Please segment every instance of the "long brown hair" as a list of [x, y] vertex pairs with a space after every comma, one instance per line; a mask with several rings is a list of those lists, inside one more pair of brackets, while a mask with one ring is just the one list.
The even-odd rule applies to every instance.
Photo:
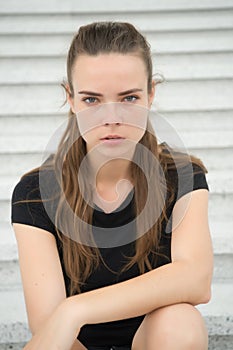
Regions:
[[[75, 221], [67, 220], [67, 202], [74, 214], [83, 221], [91, 225], [93, 214], [93, 206], [84, 199], [80, 187], [77, 175], [81, 163], [87, 153], [85, 141], [76, 135], [80, 135], [75, 114], [70, 109], [67, 126], [53, 158], [47, 165], [57, 173], [62, 169], [62, 175], [58, 180], [61, 190], [55, 217], [55, 225], [57, 233], [62, 245], [63, 259], [66, 273], [71, 282], [69, 294], [72, 295], [81, 292], [81, 288], [94, 269], [98, 267], [100, 260], [105, 264], [98, 248], [78, 243], [76, 239], [71, 238], [73, 234], [77, 236], [83, 234]], [[146, 266], [150, 271], [153, 267], [147, 256], [152, 252], [155, 258], [159, 256], [159, 245], [162, 228], [162, 224], [167, 220], [166, 209], [175, 198], [175, 189], [169, 182], [165, 183], [161, 173], [161, 167], [166, 176], [169, 169], [175, 168], [178, 162], [183, 163], [187, 162], [187, 157], [178, 155], [175, 163], [171, 153], [166, 152], [166, 147], [159, 145], [149, 120], [147, 129], [139, 143], [148, 149], [158, 161], [157, 165], [152, 165], [149, 159], [140, 154], [140, 150], [136, 145], [135, 155], [141, 164], [141, 167], [132, 160], [130, 169], [134, 192], [134, 205], [136, 218], [142, 212], [147, 199], [148, 191], [155, 191], [151, 194], [156, 200], [157, 206], [156, 210], [161, 213], [158, 219], [144, 235], [135, 241], [135, 255], [128, 257], [128, 262], [120, 272], [130, 269], [136, 262], [142, 275], [145, 271]], [[109, 53], [113, 52], [125, 54], [132, 53], [139, 55], [145, 64], [148, 78], [148, 94], [152, 88], [152, 63], [150, 46], [143, 35], [139, 33], [132, 24], [119, 22], [98, 22], [80, 27], [78, 32], [73, 39], [67, 56], [67, 83], [61, 84], [73, 98], [72, 71], [77, 57], [82, 54], [94, 56], [100, 53]], [[149, 190], [146, 176], [141, 169], [149, 168], [148, 172], [154, 177], [154, 185]], [[191, 161], [199, 165], [205, 171], [203, 164], [197, 158], [191, 157]], [[23, 176], [30, 174], [43, 168], [39, 166]], [[165, 187], [167, 191], [167, 198], [163, 197]], [[83, 179], [87, 192], [88, 186]]]

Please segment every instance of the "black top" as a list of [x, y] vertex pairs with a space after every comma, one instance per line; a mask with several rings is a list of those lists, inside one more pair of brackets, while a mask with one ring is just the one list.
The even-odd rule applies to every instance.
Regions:
[[[61, 246], [53, 222], [45, 210], [43, 203], [32, 203], [14, 204], [16, 201], [28, 199], [41, 199], [41, 193], [39, 187], [39, 172], [32, 175], [28, 175], [19, 181], [14, 188], [12, 196], [12, 202], [11, 223], [20, 223], [35, 226], [48, 231], [55, 236], [61, 261], [67, 294], [69, 293], [69, 279], [66, 274], [63, 263]], [[128, 256], [132, 256], [135, 250], [135, 240], [127, 244], [111, 248], [99, 248], [101, 254], [105, 263], [111, 270], [107, 269], [101, 261], [99, 267], [90, 276], [82, 288], [82, 292], [88, 291], [127, 280], [139, 275], [139, 270], [137, 264], [121, 274], [116, 274], [125, 264], [124, 255]], [[133, 336], [140, 325], [145, 315], [139, 317], [98, 324], [84, 325], [79, 333], [78, 338], [85, 346], [128, 345], [132, 345]], [[199, 167], [195, 165], [194, 170], [199, 170], [191, 178], [186, 176], [185, 169], [178, 175], [182, 174], [181, 179], [178, 180], [177, 172], [173, 170], [168, 171], [167, 180], [172, 184], [175, 191], [175, 197], [172, 203], [167, 209], [167, 214], [170, 218], [175, 204], [178, 199], [187, 193], [199, 189], [208, 189], [205, 174]], [[128, 196], [118, 209], [108, 214], [103, 211], [96, 206], [93, 213], [93, 225], [100, 227], [120, 227], [132, 221], [135, 216], [133, 207], [134, 190], [132, 190]], [[166, 255], [157, 259], [152, 259], [152, 252], [149, 256], [149, 259], [154, 269], [171, 262], [171, 233], [164, 224], [164, 228], [161, 234], [160, 247], [160, 252]], [[55, 177], [51, 172], [47, 174], [52, 187], [56, 187], [56, 182]], [[117, 272], [113, 274], [110, 270]]]

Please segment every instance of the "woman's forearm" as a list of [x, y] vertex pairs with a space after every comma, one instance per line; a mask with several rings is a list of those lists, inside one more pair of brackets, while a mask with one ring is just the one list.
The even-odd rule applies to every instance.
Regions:
[[201, 276], [198, 268], [190, 267], [189, 263], [185, 262], [177, 262], [168, 264], [139, 276], [126, 281], [122, 282], [68, 298], [72, 309], [80, 310], [80, 305], [82, 305], [83, 315], [83, 324], [92, 324], [106, 322], [135, 317], [146, 314], [156, 309], [167, 305], [186, 302], [195, 305], [199, 303], [206, 302], [208, 298], [208, 287], [206, 281], [206, 276]]

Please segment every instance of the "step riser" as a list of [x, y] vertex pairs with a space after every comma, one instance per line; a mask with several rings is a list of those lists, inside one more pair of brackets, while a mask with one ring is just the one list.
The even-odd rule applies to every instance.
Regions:
[[[226, 10], [198, 11], [194, 9], [193, 11], [177, 12], [147, 12], [145, 17], [145, 13], [134, 13], [130, 12], [126, 13], [124, 3], [124, 13], [111, 12], [110, 3], [106, 9], [110, 12], [105, 14], [105, 20], [127, 21], [132, 22], [143, 31], [150, 31], [152, 30], [157, 32], [174, 30], [175, 27], [178, 30], [193, 30], [214, 29], [218, 28], [221, 29], [232, 28], [232, 10]], [[22, 13], [16, 17], [6, 16], [1, 16], [0, 23], [0, 31], [2, 34], [25, 33], [51, 34], [52, 33], [73, 33], [75, 29], [84, 24], [90, 23], [90, 14], [84, 13], [77, 14], [72, 11], [72, 16], [66, 14], [49, 16], [46, 14], [38, 16], [37, 14], [33, 14], [32, 18], [26, 16]], [[91, 18], [96, 21], [102, 20], [102, 14], [94, 13]]]
[[[214, 171], [207, 174], [207, 180], [211, 195], [219, 195], [223, 197], [227, 194], [228, 195], [233, 194], [233, 182], [232, 171], [228, 174], [223, 174], [223, 172], [214, 172]], [[10, 177], [9, 175], [7, 176], [0, 176], [0, 200], [6, 200], [10, 198], [11, 198], [12, 192], [14, 187], [18, 182], [21, 176], [14, 176]], [[77, 171], [77, 175], [78, 177], [78, 173]], [[182, 188], [182, 186], [179, 187]]]
[[[230, 336], [212, 335], [210, 336], [209, 337], [209, 344], [208, 349], [211, 350], [232, 350], [233, 338], [233, 336], [229, 335]], [[15, 343], [9, 343], [11, 342], [3, 344], [0, 343], [0, 350], [22, 350], [22, 349], [26, 344], [25, 342]]]
[[3, 3], [0, 9], [0, 13], [5, 14], [34, 14], [59, 14], [84, 13], [91, 14], [95, 13], [122, 12], [123, 10], [129, 12], [147, 12], [183, 10], [202, 10], [227, 9], [232, 7], [232, 2], [228, 0], [204, 0], [206, 1], [196, 0], [194, 3], [186, 0], [179, 1], [177, 0], [169, 0], [162, 2], [156, 2], [152, 0], [148, 0], [145, 7], [144, 3], [138, 2], [132, 7], [132, 1], [125, 2], [124, 0], [120, 0], [116, 3], [103, 0], [99, 3], [95, 3], [91, 0], [87, 0], [84, 2], [77, 2], [74, 0], [70, 0], [66, 2], [59, 2], [55, 0], [51, 0], [46, 3], [42, 2], [38, 2], [32, 3], [25, 0], [21, 0], [20, 5], [17, 0], [13, 0]]
[[[233, 249], [232, 230], [233, 222], [232, 220], [228, 221], [221, 221], [219, 222], [211, 220], [209, 223], [210, 229], [213, 245], [213, 250], [216, 257], [218, 260], [218, 257], [227, 257], [227, 260], [233, 253]], [[10, 222], [0, 222], [0, 257], [1, 261], [7, 261], [18, 260], [17, 244], [13, 228]], [[218, 263], [221, 264], [221, 259]], [[232, 269], [230, 268], [228, 274]], [[231, 262], [233, 267], [233, 261]]]
[[233, 282], [233, 251], [232, 254], [228, 254], [214, 255], [214, 270], [213, 281], [219, 283], [229, 283]]
[[[190, 112], [184, 113], [180, 112], [168, 113], [160, 113], [152, 109], [149, 115], [150, 120], [151, 120], [156, 134], [159, 132], [173, 132], [182, 138], [182, 133], [193, 133], [206, 131], [206, 133], [216, 131], [220, 133], [226, 131], [233, 130], [233, 121], [232, 116], [233, 110], [213, 112]], [[65, 112], [63, 115], [48, 115], [16, 116], [12, 115], [0, 116], [0, 135], [5, 136], [20, 135], [24, 136], [28, 134], [37, 136], [40, 135], [49, 136], [51, 132], [55, 132], [57, 128], [63, 124], [67, 124], [68, 118]], [[18, 128], [14, 128], [16, 124]]]
[[[233, 194], [231, 193], [224, 195], [210, 193], [209, 214], [210, 221], [220, 221], [224, 218], [228, 219], [232, 218], [232, 212]], [[1, 210], [0, 211], [0, 222], [8, 222], [10, 218], [10, 204], [9, 200], [2, 200], [0, 203]]]
[[209, 345], [208, 349], [211, 350], [232, 350], [233, 338], [233, 336], [221, 336], [215, 335], [209, 337]]
[[21, 343], [15, 343], [1, 344], [0, 342], [0, 350], [22, 350], [23, 348], [26, 344], [25, 342]]
[[[233, 89], [233, 79], [226, 80], [222, 79], [217, 81], [201, 81], [169, 82], [162, 84], [158, 87], [157, 93], [154, 105], [156, 110], [162, 111], [187, 111], [214, 110], [233, 109], [232, 91]], [[0, 96], [1, 94], [0, 107], [1, 113], [7, 115], [11, 114], [16, 115], [20, 114], [25, 115], [36, 114], [56, 114], [60, 111], [65, 112], [61, 107], [65, 99], [64, 93], [59, 84], [51, 85], [38, 85], [0, 86]], [[14, 96], [14, 105], [10, 102], [9, 95]], [[63, 76], [60, 77], [62, 82]]]
[[[21, 279], [20, 274], [19, 265], [18, 261], [0, 261], [0, 290], [9, 290], [18, 289], [21, 285]], [[230, 255], [214, 255], [214, 271], [213, 282], [222, 283], [233, 283], [233, 268], [232, 270], [233, 262], [233, 253]]]
[[[190, 153], [188, 150], [193, 148], [208, 149], [214, 149], [218, 148], [232, 149], [233, 143], [233, 130], [221, 130], [220, 134], [216, 131], [211, 131], [207, 132], [203, 131], [193, 132], [184, 132], [180, 133], [178, 139], [176, 134], [172, 130], [170, 134], [162, 132], [157, 133], [158, 142], [166, 142], [170, 145]], [[67, 123], [60, 125], [59, 130], [52, 131], [50, 135], [35, 135], [25, 134], [21, 136], [17, 135], [7, 135], [0, 138], [0, 152], [6, 154], [25, 153], [40, 153], [45, 150], [53, 153], [57, 150], [58, 144], [61, 139]], [[199, 154], [198, 150], [195, 154]]]
[[[226, 30], [212, 30], [190, 31], [185, 32], [181, 31], [159, 32], [151, 32], [145, 33], [148, 40], [152, 48], [152, 53], [160, 53], [169, 54], [173, 53], [208, 52], [232, 51], [233, 47], [233, 42], [232, 40], [233, 32], [231, 28]], [[36, 35], [30, 34], [32, 35], [0, 35], [0, 57], [30, 57], [34, 56], [45, 57], [54, 56], [58, 57], [65, 56], [67, 53], [76, 28], [72, 33], [68, 34], [52, 35], [53, 34], [42, 35], [40, 34]]]
[[[40, 165], [42, 159], [43, 153], [35, 153], [31, 154], [26, 152], [24, 153], [12, 153], [0, 154], [0, 164], [3, 164], [0, 168], [0, 176], [15, 176], [19, 178], [25, 173]], [[232, 159], [233, 151], [233, 147], [228, 149], [189, 149], [189, 153], [195, 155], [203, 161], [209, 172], [213, 170], [225, 169], [232, 170], [233, 168], [233, 163]]]
[[[233, 336], [220, 336], [214, 335], [216, 336], [209, 336], [209, 345], [208, 349], [211, 350], [232, 350], [233, 338]], [[22, 350], [22, 349], [26, 343], [20, 343], [14, 344], [16, 343], [1, 344], [0, 342], [0, 350]]]
[[[227, 53], [223, 54], [219, 53], [214, 53], [212, 54], [183, 54], [178, 55], [174, 54], [169, 55], [155, 54], [153, 58], [154, 71], [162, 74], [168, 80], [184, 80], [198, 79], [233, 78], [233, 68], [231, 63], [233, 60], [233, 53]], [[46, 57], [48, 58], [15, 58], [12, 60], [2, 58], [0, 66], [0, 83], [7, 84], [18, 84], [27, 83], [31, 84], [48, 83], [55, 83], [59, 84], [61, 80], [61, 76], [66, 76], [66, 57], [54, 58]], [[192, 65], [190, 65], [190, 60], [192, 60]], [[14, 59], [14, 65], [11, 64]], [[37, 68], [35, 71], [35, 65]]]
[[[233, 338], [233, 336], [219, 336], [215, 335], [217, 336], [210, 336], [209, 339], [209, 345], [208, 349], [211, 350], [232, 350]], [[20, 343], [14, 344], [16, 343], [1, 344], [0, 342], [0, 350], [22, 350], [22, 348], [27, 344], [25, 343]]]

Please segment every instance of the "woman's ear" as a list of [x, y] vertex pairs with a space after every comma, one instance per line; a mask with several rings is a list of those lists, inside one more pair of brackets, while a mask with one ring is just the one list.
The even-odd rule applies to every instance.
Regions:
[[77, 112], [75, 112], [74, 103], [74, 99], [72, 95], [70, 87], [68, 83], [65, 84], [66, 95], [67, 101], [70, 106], [71, 109], [74, 114]]
[[149, 106], [151, 107], [152, 104], [154, 99], [155, 94], [155, 90], [156, 86], [155, 80], [152, 80], [152, 84], [151, 91], [149, 94], [148, 99]]

